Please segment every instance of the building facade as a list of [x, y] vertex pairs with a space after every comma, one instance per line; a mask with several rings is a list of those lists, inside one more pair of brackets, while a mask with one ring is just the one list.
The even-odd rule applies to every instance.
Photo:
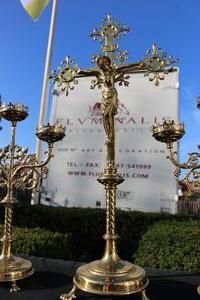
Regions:
[[[119, 101], [118, 113], [116, 117], [116, 158], [118, 171], [126, 180], [119, 186], [117, 192], [117, 208], [147, 211], [166, 211], [175, 213], [177, 208], [177, 184], [173, 174], [173, 167], [167, 159], [166, 145], [155, 141], [152, 137], [151, 128], [154, 122], [161, 122], [167, 118], [173, 118], [175, 122], [179, 121], [179, 73], [177, 69], [174, 73], [168, 73], [157, 88], [142, 74], [130, 75], [129, 87], [119, 87], [118, 91]], [[83, 207], [105, 207], [105, 195], [103, 187], [95, 180], [103, 172], [105, 157], [105, 135], [102, 123], [101, 112], [101, 90], [90, 90], [90, 84], [91, 78], [82, 78], [72, 92], [66, 97], [62, 95], [54, 96], [51, 111], [51, 121], [61, 123], [66, 127], [66, 137], [54, 146], [54, 159], [50, 161], [48, 178], [44, 183], [42, 202], [51, 205]]]

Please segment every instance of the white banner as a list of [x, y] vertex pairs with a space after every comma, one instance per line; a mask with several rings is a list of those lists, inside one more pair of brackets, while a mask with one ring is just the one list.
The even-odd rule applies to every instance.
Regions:
[[[116, 159], [118, 171], [125, 179], [124, 183], [118, 186], [117, 197], [117, 207], [145, 211], [163, 211], [175, 212], [177, 187], [170, 161], [166, 159], [167, 154], [166, 145], [153, 140], [151, 129], [152, 125], [156, 120], [162, 122], [163, 118], [172, 118], [179, 122], [179, 73], [176, 71], [165, 76], [165, 80], [160, 82], [160, 86], [157, 87], [142, 74], [131, 75], [129, 87], [119, 87], [118, 91], [120, 103], [116, 120]], [[90, 90], [90, 84], [91, 78], [82, 78], [67, 98], [63, 95], [54, 96], [51, 115], [52, 122], [58, 122], [66, 126], [66, 137], [60, 142], [55, 144], [54, 151], [54, 158], [50, 161], [48, 178], [45, 183], [45, 190], [42, 196], [43, 202], [52, 205], [88, 207], [105, 207], [105, 198], [104, 187], [95, 180], [103, 172], [106, 154], [105, 135], [102, 123], [100, 107], [101, 103], [101, 90]]]

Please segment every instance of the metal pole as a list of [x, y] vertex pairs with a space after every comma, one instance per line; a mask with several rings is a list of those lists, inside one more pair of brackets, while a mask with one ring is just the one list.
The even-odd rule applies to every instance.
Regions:
[[[52, 59], [53, 49], [54, 40], [55, 34], [56, 19], [57, 13], [57, 8], [58, 0], [53, 0], [52, 9], [51, 19], [49, 33], [48, 45], [47, 48], [45, 65], [44, 72], [42, 91], [41, 98], [40, 111], [39, 120], [38, 124], [40, 125], [45, 123], [47, 110], [49, 91], [49, 79], [48, 77], [50, 72]], [[42, 157], [42, 141], [38, 139], [37, 138], [36, 145], [36, 153], [38, 161], [41, 161]], [[39, 199], [39, 194], [40, 186], [39, 186], [38, 187], [38, 191], [34, 193], [34, 197], [32, 199], [32, 204], [37, 204]], [[40, 181], [39, 185], [41, 184], [41, 182]]]

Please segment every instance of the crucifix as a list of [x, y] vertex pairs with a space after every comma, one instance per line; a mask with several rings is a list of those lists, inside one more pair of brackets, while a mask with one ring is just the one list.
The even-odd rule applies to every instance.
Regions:
[[91, 84], [91, 89], [97, 87], [101, 89], [102, 95], [101, 109], [103, 124], [106, 136], [106, 140], [107, 156], [103, 175], [96, 180], [105, 187], [106, 197], [106, 232], [103, 238], [105, 239], [105, 250], [102, 259], [91, 262], [80, 267], [76, 270], [73, 282], [73, 287], [70, 292], [60, 296], [60, 300], [70, 300], [75, 297], [75, 293], [77, 289], [87, 292], [106, 296], [111, 295], [124, 295], [140, 293], [143, 300], [148, 300], [145, 290], [149, 281], [143, 268], [121, 259], [118, 254], [116, 242], [118, 238], [115, 229], [116, 189], [124, 180], [117, 172], [115, 153], [115, 117], [117, 113], [119, 100], [118, 99], [117, 84], [120, 86], [128, 86], [130, 74], [138, 73], [144, 73], [144, 76], [149, 76], [149, 80], [158, 86], [160, 80], [164, 80], [165, 74], [174, 71], [173, 64], [177, 62], [170, 56], [155, 44], [147, 52], [142, 61], [127, 64], [125, 62], [128, 57], [127, 51], [121, 52], [116, 42], [122, 35], [126, 35], [130, 30], [126, 25], [121, 25], [118, 20], [109, 14], [102, 22], [99, 29], [93, 30], [91, 37], [99, 41], [103, 44], [100, 55], [93, 55], [93, 60], [96, 65], [96, 68], [81, 69], [71, 61], [70, 57], [66, 57], [65, 61], [49, 76], [53, 81], [55, 89], [59, 92], [64, 92], [67, 96], [70, 90], [73, 90], [75, 86], [78, 82], [78, 78], [85, 77], [92, 77]]

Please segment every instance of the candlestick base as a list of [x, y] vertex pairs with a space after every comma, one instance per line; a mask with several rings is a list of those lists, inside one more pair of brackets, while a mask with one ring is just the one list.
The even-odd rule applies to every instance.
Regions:
[[148, 284], [148, 280], [146, 276], [145, 272], [141, 267], [137, 266], [125, 261], [119, 260], [116, 264], [112, 269], [101, 260], [98, 260], [82, 266], [77, 269], [74, 279], [74, 283], [78, 289], [83, 290], [90, 293], [108, 295], [124, 295], [133, 293], [137, 293], [145, 289]]
[[0, 259], [0, 282], [4, 282], [9, 281], [14, 282], [21, 279], [25, 278], [33, 274], [34, 270], [30, 261], [19, 257], [14, 256], [8, 257], [4, 256], [1, 256]]
[[74, 282], [73, 293], [65, 294], [60, 297], [60, 299], [71, 299], [75, 297], [74, 293], [76, 289], [79, 289], [90, 293], [102, 295], [126, 295], [134, 293], [141, 293], [143, 298], [141, 299], [148, 299], [145, 293], [145, 289], [148, 285], [149, 281], [144, 270], [140, 267], [131, 263], [126, 261], [120, 260], [116, 262], [112, 269], [105, 262], [103, 258], [102, 260], [98, 260], [82, 266], [78, 268], [75, 274], [73, 281]]
[[197, 292], [200, 296], [200, 283], [197, 288]]

